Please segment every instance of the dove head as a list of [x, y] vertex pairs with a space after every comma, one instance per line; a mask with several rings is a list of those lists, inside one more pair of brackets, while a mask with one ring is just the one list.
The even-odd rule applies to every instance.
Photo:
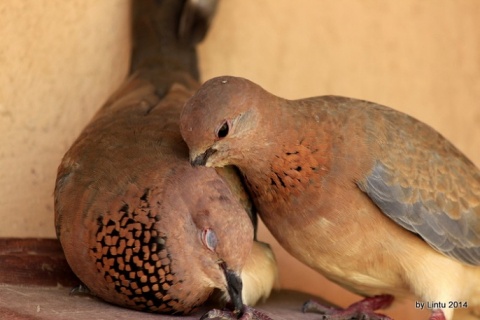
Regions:
[[182, 136], [190, 149], [190, 162], [195, 166], [201, 165], [211, 167], [220, 167], [231, 164], [236, 165], [243, 159], [245, 154], [256, 147], [251, 141], [259, 142], [263, 138], [257, 128], [261, 119], [259, 109], [272, 96], [260, 87], [249, 80], [236, 77], [222, 76], [207, 81], [185, 105], [180, 120], [180, 128]]
[[[188, 207], [191, 214], [187, 219], [192, 231], [183, 230], [184, 234], [195, 235], [188, 240], [193, 242], [188, 248], [198, 248], [189, 254], [183, 256], [189, 259], [184, 264], [198, 263], [198, 272], [192, 272], [196, 279], [190, 279], [190, 281], [202, 280], [205, 288], [215, 288], [220, 290], [226, 299], [231, 301], [236, 311], [240, 312], [243, 308], [241, 271], [251, 251], [254, 235], [252, 223], [247, 213], [225, 184], [223, 180], [219, 179], [214, 170], [199, 168], [193, 171], [199, 170], [216, 176], [209, 181], [201, 183], [196, 179], [186, 187], [184, 183], [181, 191], [184, 195], [184, 202]], [[198, 190], [203, 190], [199, 195]], [[195, 194], [193, 188], [197, 190]], [[184, 244], [179, 244], [184, 248]]]
[[207, 168], [192, 168], [187, 164], [182, 175], [177, 172], [171, 186], [170, 192], [175, 193], [175, 200], [171, 204], [171, 210], [177, 212], [169, 217], [170, 221], [164, 221], [164, 230], [169, 235], [165, 242], [169, 244], [169, 251], [171, 258], [171, 272], [182, 281], [177, 281], [178, 286], [170, 295], [178, 295], [183, 302], [187, 301], [193, 305], [198, 305], [211, 295], [215, 289], [222, 293], [225, 299], [231, 301], [237, 312], [241, 312], [243, 308], [241, 271], [250, 253], [253, 243], [253, 226], [247, 213], [234, 196], [223, 180], [219, 178], [215, 171]]

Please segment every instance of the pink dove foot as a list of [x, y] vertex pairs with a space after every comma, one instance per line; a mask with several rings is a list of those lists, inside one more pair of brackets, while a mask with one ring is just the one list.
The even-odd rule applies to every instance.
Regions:
[[385, 315], [376, 313], [373, 311], [390, 306], [393, 301], [394, 297], [390, 295], [377, 295], [379, 296], [369, 297], [364, 299], [351, 305], [345, 309], [337, 308], [323, 305], [315, 301], [311, 300], [305, 303], [302, 309], [303, 312], [314, 311], [323, 314], [323, 319], [328, 320], [392, 320], [391, 318]]

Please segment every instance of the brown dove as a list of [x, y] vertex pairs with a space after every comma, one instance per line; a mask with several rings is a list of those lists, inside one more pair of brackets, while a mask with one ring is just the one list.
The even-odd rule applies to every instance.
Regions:
[[[268, 245], [253, 241], [255, 217], [240, 179], [229, 169], [193, 168], [188, 161], [188, 149], [181, 137], [178, 124], [181, 109], [186, 101], [199, 86], [195, 45], [205, 35], [215, 2], [209, 1], [144, 1], [133, 1], [133, 50], [131, 76], [97, 113], [65, 155], [59, 167], [55, 190], [55, 221], [57, 234], [71, 268], [93, 294], [109, 302], [132, 309], [171, 314], [188, 314], [219, 291], [222, 299], [230, 300], [234, 307], [234, 314], [239, 316], [250, 311], [243, 304], [253, 304], [269, 295], [275, 280], [276, 272], [275, 259]], [[266, 276], [258, 279], [257, 274]]]
[[224, 76], [207, 81], [186, 104], [181, 116], [180, 131], [190, 150], [191, 164], [210, 167], [236, 166], [243, 174], [260, 216], [274, 236], [287, 251], [331, 280], [356, 293], [368, 298], [341, 311], [310, 303], [306, 305], [324, 311], [326, 319], [348, 319], [353, 318], [388, 319], [374, 314], [374, 310], [387, 307], [394, 298], [415, 297], [418, 306], [431, 309], [430, 320], [452, 319], [455, 309], [474, 307], [480, 303], [480, 170], [449, 142], [431, 127], [405, 114], [371, 102], [336, 96], [315, 97], [299, 100], [286, 100], [273, 95], [246, 79]]

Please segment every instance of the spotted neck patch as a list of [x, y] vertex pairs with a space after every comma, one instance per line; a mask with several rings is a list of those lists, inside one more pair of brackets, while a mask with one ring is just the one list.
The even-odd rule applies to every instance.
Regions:
[[158, 230], [155, 226], [161, 219], [151, 208], [148, 197], [150, 190], [146, 190], [140, 200], [138, 207], [132, 208], [125, 204], [119, 211], [102, 216], [97, 220], [98, 226], [95, 245], [90, 248], [89, 254], [95, 261], [98, 272], [102, 274], [108, 286], [124, 297], [128, 305], [132, 308], [151, 312], [185, 314], [191, 312], [193, 308], [182, 305], [179, 300], [175, 299], [169, 294], [169, 290], [178, 280], [171, 268], [171, 258], [166, 245], [168, 241], [167, 236]]
[[261, 201], [273, 202], [284, 201], [291, 196], [297, 196], [303, 193], [313, 183], [317, 182], [320, 176], [325, 174], [329, 171], [330, 163], [328, 156], [329, 148], [328, 144], [315, 146], [304, 138], [298, 144], [282, 147], [280, 152], [276, 152], [271, 159], [268, 169], [263, 172], [256, 179], [246, 176], [246, 181], [254, 197], [261, 198]]

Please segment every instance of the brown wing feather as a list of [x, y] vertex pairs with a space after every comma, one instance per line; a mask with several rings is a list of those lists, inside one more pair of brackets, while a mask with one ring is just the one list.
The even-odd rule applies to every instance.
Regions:
[[463, 262], [476, 265], [480, 264], [480, 170], [448, 141], [432, 128], [406, 115], [390, 109], [371, 104], [371, 123], [367, 124], [369, 143], [377, 142], [380, 151], [370, 172], [358, 185], [386, 215], [405, 228], [416, 233], [437, 250]]

